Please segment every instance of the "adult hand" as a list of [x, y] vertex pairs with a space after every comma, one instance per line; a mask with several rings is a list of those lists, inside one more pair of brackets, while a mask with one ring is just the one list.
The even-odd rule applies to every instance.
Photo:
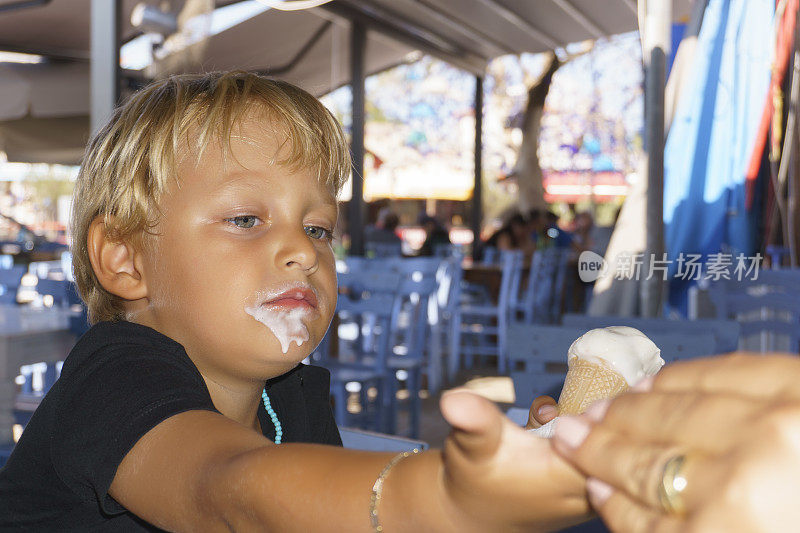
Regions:
[[[653, 380], [614, 400], [595, 404], [582, 417], [561, 417], [552, 443], [558, 452], [591, 478], [587, 485], [592, 504], [614, 531], [779, 531], [796, 529], [800, 516], [795, 497], [800, 489], [800, 360], [797, 356], [736, 354], [670, 365]], [[681, 472], [686, 484], [679, 498], [685, 509], [684, 513], [666, 512], [660, 503], [659, 488], [667, 461], [678, 454], [687, 457]]]
[[538, 428], [546, 424], [558, 416], [558, 408], [556, 400], [549, 396], [544, 395], [535, 398], [529, 410], [529, 418], [525, 429], [531, 429]]
[[443, 450], [445, 492], [456, 513], [462, 517], [458, 530], [471, 531], [489, 531], [532, 528], [539, 529], [556, 529], [588, 519], [590, 511], [586, 498], [584, 478], [554, 452], [548, 440], [535, 437], [509, 420], [489, 400], [465, 391], [455, 391], [444, 394], [441, 401], [442, 413], [453, 428]]

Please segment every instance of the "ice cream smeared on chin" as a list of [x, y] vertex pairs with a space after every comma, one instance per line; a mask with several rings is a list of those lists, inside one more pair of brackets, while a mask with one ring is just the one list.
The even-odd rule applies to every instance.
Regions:
[[[623, 326], [615, 326], [590, 330], [572, 343], [568, 351], [568, 370], [563, 388], [558, 401], [559, 414], [581, 414], [595, 401], [614, 397], [634, 386], [645, 377], [655, 375], [664, 364], [659, 348], [642, 332], [634, 328]], [[542, 437], [552, 436], [557, 418], [544, 426], [531, 431]]]
[[245, 312], [259, 322], [265, 325], [273, 334], [281, 345], [282, 353], [286, 354], [293, 341], [299, 347], [310, 338], [309, 331], [305, 323], [316, 313], [318, 304], [315, 291], [308, 284], [296, 283], [288, 283], [273, 289], [261, 291], [256, 295], [254, 304], [245, 306]]

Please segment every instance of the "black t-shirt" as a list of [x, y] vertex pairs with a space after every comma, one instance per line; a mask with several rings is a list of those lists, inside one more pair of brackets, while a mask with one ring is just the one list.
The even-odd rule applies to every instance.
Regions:
[[[150, 328], [128, 322], [104, 322], [94, 326], [78, 342], [65, 361], [61, 375], [35, 412], [7, 463], [0, 473], [0, 531], [153, 531], [157, 529], [141, 521], [109, 496], [108, 491], [120, 462], [137, 441], [152, 428], [169, 417], [188, 410], [216, 410], [201, 375], [180, 344]], [[283, 427], [283, 442], [301, 442], [342, 445], [329, 403], [329, 372], [314, 366], [299, 365], [285, 375], [268, 381], [266, 385], [272, 405]], [[265, 436], [274, 440], [274, 427], [262, 404], [258, 414]]]

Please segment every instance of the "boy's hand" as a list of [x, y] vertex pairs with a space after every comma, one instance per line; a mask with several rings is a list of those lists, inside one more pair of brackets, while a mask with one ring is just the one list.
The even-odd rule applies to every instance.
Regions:
[[558, 416], [558, 409], [556, 400], [549, 396], [543, 395], [534, 399], [529, 411], [529, 418], [525, 429], [533, 429], [538, 428], [546, 424]]
[[466, 531], [491, 531], [517, 529], [556, 529], [588, 519], [590, 511], [585, 494], [585, 480], [579, 473], [559, 458], [553, 451], [548, 440], [535, 437], [509, 420], [488, 400], [463, 390], [445, 393], [441, 401], [442, 414], [454, 428], [444, 445], [443, 453], [445, 494], [454, 508], [455, 517], [459, 528]]

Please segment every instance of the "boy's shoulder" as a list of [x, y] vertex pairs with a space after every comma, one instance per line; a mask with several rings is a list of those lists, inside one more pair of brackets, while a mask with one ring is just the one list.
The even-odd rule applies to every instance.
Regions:
[[149, 357], [164, 358], [193, 366], [182, 346], [178, 342], [147, 326], [125, 321], [112, 321], [96, 323], [78, 340], [65, 361], [62, 371], [62, 376], [80, 368], [86, 371], [92, 367], [113, 360], [119, 360], [126, 357], [145, 358]]
[[142, 345], [148, 345], [173, 350], [182, 348], [180, 344], [163, 334], [147, 326], [127, 321], [104, 321], [94, 325], [80, 338], [76, 346], [82, 345], [87, 348], [129, 344]]

